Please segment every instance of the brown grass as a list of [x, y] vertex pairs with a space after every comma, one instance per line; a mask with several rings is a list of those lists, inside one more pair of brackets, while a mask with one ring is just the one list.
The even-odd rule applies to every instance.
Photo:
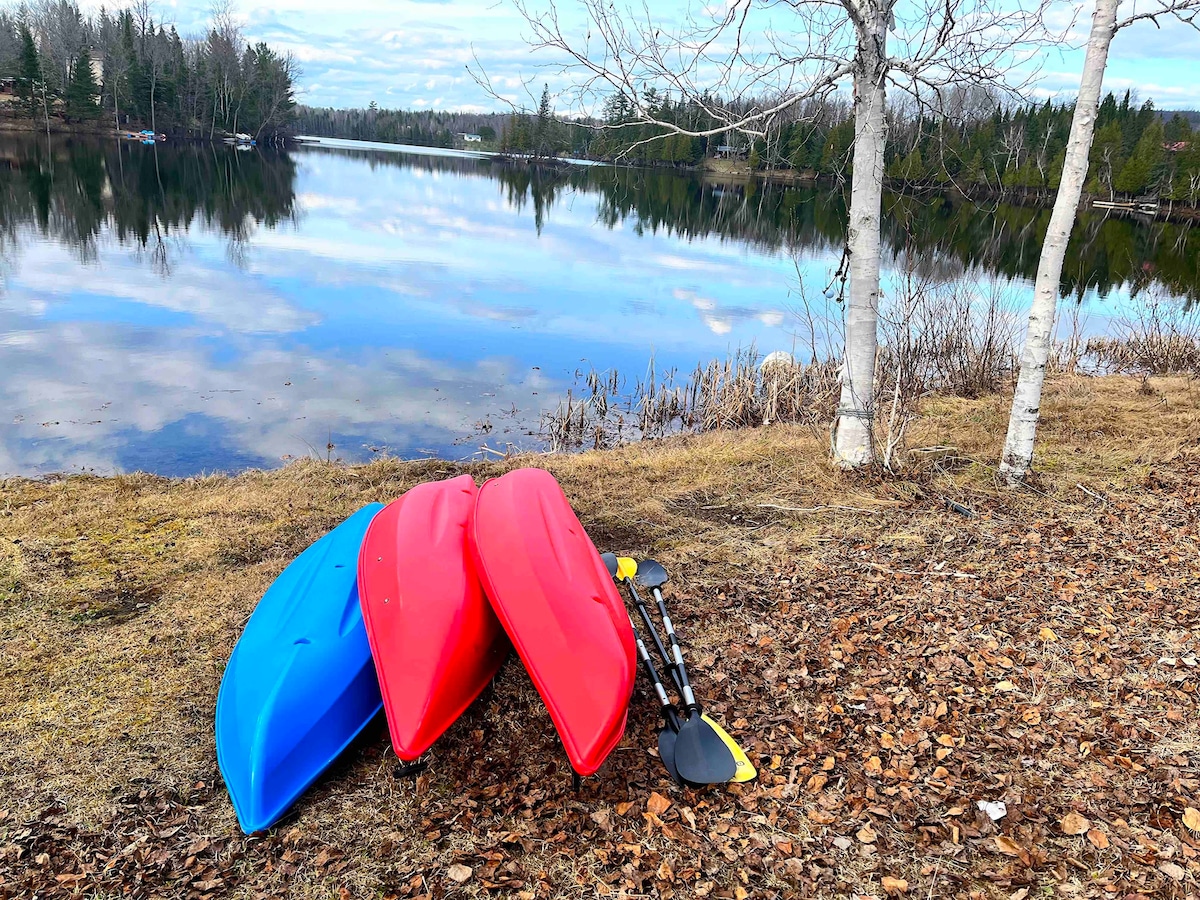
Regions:
[[[648, 702], [637, 703], [625, 741], [611, 762], [575, 798], [547, 717], [520, 666], [509, 662], [496, 683], [433, 750], [431, 771], [416, 781], [396, 778], [383, 731], [376, 731], [310, 793], [267, 842], [241, 842], [223, 863], [256, 890], [280, 890], [287, 870], [264, 867], [262, 854], [334, 848], [349, 866], [301, 865], [291, 874], [295, 896], [372, 895], [385, 888], [403, 896], [414, 877], [424, 891], [482, 893], [477, 880], [460, 889], [443, 877], [446, 865], [495, 850], [502, 834], [544, 826], [535, 838], [504, 852], [537, 896], [596, 896], [598, 877], [616, 885], [619, 873], [580, 836], [627, 800], [641, 805], [654, 789], [695, 811], [702, 824], [693, 839], [639, 820], [616, 826], [614, 842], [639, 844], [638, 857], [696, 870], [679, 897], [710, 881], [724, 897], [739, 883], [757, 895], [803, 890], [812, 867], [833, 864], [867, 893], [889, 866], [935, 897], [952, 884], [1006, 897], [989, 886], [990, 856], [950, 856], [922, 876], [918, 850], [898, 836], [873, 854], [829, 847], [795, 787], [809, 777], [798, 733], [759, 717], [769, 704], [787, 702], [812, 735], [821, 706], [807, 672], [829, 648], [826, 609], [865, 572], [921, 569], [935, 555], [952, 571], [966, 567], [989, 541], [1015, 539], [1053, 516], [1098, 537], [1130, 523], [1125, 552], [1136, 562], [1147, 548], [1125, 512], [1097, 532], [1098, 511], [1137, 499], [1148, 483], [1170, 498], [1171, 466], [1200, 454], [1200, 390], [1184, 379], [1073, 378], [1054, 381], [1046, 392], [1035, 488], [1017, 494], [997, 487], [993, 476], [1007, 414], [1006, 398], [929, 398], [910, 431], [909, 446], [942, 450], [915, 453], [902, 477], [842, 474], [826, 465], [827, 436], [803, 425], [684, 436], [595, 453], [539, 456], [477, 465], [386, 460], [351, 468], [306, 461], [272, 472], [173, 481], [144, 475], [3, 480], [0, 489], [0, 849], [19, 839], [23, 823], [53, 802], [79, 828], [137, 830], [113, 798], [150, 787], [178, 799], [198, 834], [231, 838], [238, 829], [216, 769], [211, 720], [222, 668], [258, 596], [300, 550], [365, 502], [390, 500], [418, 482], [468, 471], [481, 480], [518, 465], [541, 465], [556, 474], [599, 547], [662, 559], [676, 575], [681, 617], [704, 693], [767, 769], [757, 788], [685, 793], [671, 788], [648, 756], [653, 716]], [[746, 689], [718, 677], [726, 649], [775, 632], [780, 600], [800, 578], [830, 593], [791, 598], [794, 633], [765, 645]], [[737, 857], [715, 853], [732, 822], [788, 844], [762, 874], [742, 881]], [[1066, 645], [1021, 646], [1044, 695], [1068, 704], [1072, 661]], [[1146, 662], [1182, 654], [1190, 635], [1149, 625], [1139, 650]], [[1167, 549], [1199, 578], [1194, 519], [1162, 538]], [[1185, 727], [1174, 725], [1172, 752], [1196, 754], [1195, 707]], [[1073, 800], [1046, 782], [1045, 809], [1064, 810]], [[971, 614], [950, 596], [927, 615]], [[866, 669], [839, 689], [846, 698], [871, 680]], [[949, 499], [981, 514], [969, 520], [946, 509]], [[1057, 883], [1035, 864], [1031, 883]], [[1020, 778], [1021, 762], [997, 755]], [[913, 610], [928, 601], [908, 591]], [[982, 624], [980, 641], [998, 626]]]

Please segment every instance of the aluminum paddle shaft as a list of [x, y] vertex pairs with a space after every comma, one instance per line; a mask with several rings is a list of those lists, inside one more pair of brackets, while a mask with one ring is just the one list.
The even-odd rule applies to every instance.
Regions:
[[[692, 690], [683, 660], [681, 648], [656, 586], [653, 586], [671, 646], [671, 657], [686, 715], [675, 737], [674, 761], [682, 780], [695, 784], [714, 784], [729, 781], [737, 775], [737, 763], [730, 749], [704, 718]], [[665, 649], [657, 637], [644, 603], [631, 578], [625, 578], [625, 583], [664, 658], [668, 659]]]

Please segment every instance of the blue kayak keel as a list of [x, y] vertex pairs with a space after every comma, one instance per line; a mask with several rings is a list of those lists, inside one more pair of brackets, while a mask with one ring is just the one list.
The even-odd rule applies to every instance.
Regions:
[[342, 752], [383, 707], [360, 607], [357, 586], [358, 553], [366, 529], [382, 505], [373, 503], [360, 510], [308, 548], [282, 572], [258, 603], [233, 651], [221, 682], [216, 711], [216, 746], [218, 763], [243, 831], [248, 834], [271, 827]]

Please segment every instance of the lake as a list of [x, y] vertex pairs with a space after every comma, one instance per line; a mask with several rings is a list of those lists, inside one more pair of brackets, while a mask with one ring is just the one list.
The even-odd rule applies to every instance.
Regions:
[[[272, 466], [303, 456], [359, 461], [381, 454], [467, 458], [509, 447], [539, 448], [539, 421], [590, 368], [618, 370], [632, 381], [654, 368], [686, 370], [739, 347], [809, 351], [797, 313], [807, 304], [836, 319], [839, 307], [823, 298], [845, 241], [845, 196], [838, 189], [716, 182], [691, 174], [602, 166], [539, 168], [471, 155], [340, 142], [275, 151], [203, 145], [173, 145], [7, 135], [0, 156], [0, 474], [145, 471], [174, 476]], [[1011, 290], [1015, 316], [1028, 296], [1049, 211], [930, 197], [887, 198], [887, 284], [894, 284], [902, 259], [914, 260], [941, 279], [973, 278]], [[1088, 312], [1094, 330], [1134, 294], [1151, 288], [1186, 302], [1200, 293], [1200, 238], [1185, 226], [1085, 215], [1073, 240], [1063, 286]]]

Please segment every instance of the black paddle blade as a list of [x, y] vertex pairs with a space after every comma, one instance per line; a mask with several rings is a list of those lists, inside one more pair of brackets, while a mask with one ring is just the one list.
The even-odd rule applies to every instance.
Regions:
[[639, 585], [650, 589], [661, 588], [668, 580], [668, 575], [664, 567], [655, 560], [648, 559], [639, 562], [635, 579]]
[[616, 553], [607, 552], [600, 555], [611, 577], [615, 579], [618, 572], [618, 565]]
[[686, 782], [699, 785], [725, 783], [736, 775], [736, 762], [730, 750], [712, 728], [697, 714], [683, 722], [676, 737], [674, 759], [679, 776]]
[[675, 759], [676, 751], [677, 735], [669, 726], [664, 725], [658, 734], [658, 748], [659, 756], [672, 780], [677, 784], [682, 784]]

